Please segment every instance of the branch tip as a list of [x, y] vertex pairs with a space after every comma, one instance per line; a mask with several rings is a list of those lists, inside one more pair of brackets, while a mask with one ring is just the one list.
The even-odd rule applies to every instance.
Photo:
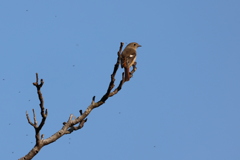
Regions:
[[82, 114], [82, 110], [79, 110], [80, 114], [81, 116]]

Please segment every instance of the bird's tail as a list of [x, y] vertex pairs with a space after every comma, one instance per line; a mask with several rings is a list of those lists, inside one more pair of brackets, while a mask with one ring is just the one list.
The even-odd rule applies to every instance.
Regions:
[[125, 81], [129, 81], [130, 79], [130, 77], [129, 68], [126, 67], [124, 68], [125, 72]]

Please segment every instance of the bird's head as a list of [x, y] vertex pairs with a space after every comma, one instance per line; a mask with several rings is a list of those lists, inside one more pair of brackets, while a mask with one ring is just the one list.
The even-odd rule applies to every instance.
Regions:
[[129, 43], [126, 47], [130, 47], [136, 49], [139, 47], [140, 47], [142, 46], [135, 42], [131, 42], [133, 43]]

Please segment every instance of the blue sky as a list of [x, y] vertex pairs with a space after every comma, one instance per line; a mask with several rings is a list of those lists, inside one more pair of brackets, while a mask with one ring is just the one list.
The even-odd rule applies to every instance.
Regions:
[[[98, 101], [106, 90], [108, 85], [120, 42], [129, 43], [135, 41], [142, 45], [138, 50], [138, 68], [130, 82], [125, 83], [121, 92], [111, 98], [102, 106], [93, 111], [83, 129], [63, 137], [56, 142], [44, 147], [34, 159], [38, 160], [47, 159], [105, 159], [170, 160], [240, 160], [240, 102], [239, 98], [240, 94], [240, 36], [239, 1], [190, 0], [176, 1], [156, 0], [140, 1], [130, 0], [112, 1], [108, 0], [98, 1], [64, 1], [60, 0], [40, 1], [5, 1], [0, 4], [0, 40], [1, 44], [0, 51], [0, 119], [2, 123], [2, 129], [0, 138], [1, 150], [0, 159], [18, 159], [27, 153], [34, 145], [34, 130], [27, 122], [24, 112], [28, 111], [32, 117], [31, 111], [33, 107], [38, 113], [37, 118], [40, 122], [40, 117], [36, 90], [32, 84], [35, 80], [35, 73], [39, 72], [39, 78], [43, 78], [45, 82], [42, 91], [49, 114], [45, 125], [42, 131], [46, 138], [52, 135], [62, 127], [62, 122], [66, 121], [71, 113], [78, 117], [80, 109], [85, 110], [90, 103], [93, 95]], [[122, 69], [116, 77], [118, 83], [121, 77]]]

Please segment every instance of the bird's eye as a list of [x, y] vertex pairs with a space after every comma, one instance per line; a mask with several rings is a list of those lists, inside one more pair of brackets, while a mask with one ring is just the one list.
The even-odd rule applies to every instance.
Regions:
[[134, 43], [134, 46], [136, 46], [136, 43]]

